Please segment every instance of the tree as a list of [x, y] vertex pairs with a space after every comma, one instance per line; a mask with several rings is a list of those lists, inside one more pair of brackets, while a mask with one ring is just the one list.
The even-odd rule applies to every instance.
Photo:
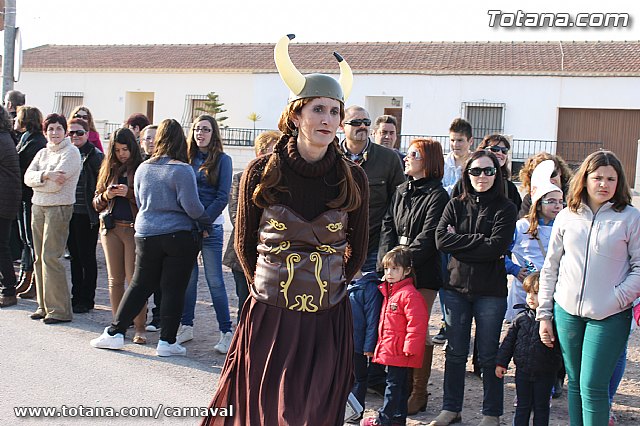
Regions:
[[253, 122], [253, 138], [255, 141], [256, 133], [256, 122], [261, 120], [261, 116], [256, 113], [257, 112], [252, 112], [246, 117]]
[[216, 120], [222, 127], [226, 127], [222, 122], [228, 118], [227, 116], [218, 116], [218, 114], [222, 114], [228, 110], [222, 108], [224, 104], [219, 99], [219, 95], [214, 92], [207, 93], [207, 99], [204, 103], [204, 107], [197, 107], [196, 110], [204, 113], [212, 115]]

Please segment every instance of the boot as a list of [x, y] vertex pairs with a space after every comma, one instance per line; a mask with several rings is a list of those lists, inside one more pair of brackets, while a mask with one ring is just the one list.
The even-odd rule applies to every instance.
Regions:
[[16, 294], [21, 293], [27, 291], [31, 282], [33, 272], [31, 271], [21, 271], [20, 274], [18, 284], [16, 288]]
[[37, 297], [36, 284], [35, 274], [31, 273], [31, 277], [32, 277], [29, 282], [29, 286], [27, 290], [19, 293], [17, 293], [17, 296], [23, 299], [33, 299]]
[[500, 424], [500, 417], [498, 416], [489, 416], [483, 415], [483, 417], [481, 421], [478, 425], [479, 426], [499, 426]]
[[455, 412], [444, 410], [442, 410], [439, 414], [433, 421], [428, 424], [428, 426], [447, 426], [451, 424], [458, 423], [462, 422], [461, 412]]
[[428, 399], [427, 387], [431, 372], [433, 352], [433, 345], [427, 345], [425, 351], [422, 367], [418, 369], [413, 369], [412, 391], [407, 404], [407, 415], [413, 415], [426, 410]]

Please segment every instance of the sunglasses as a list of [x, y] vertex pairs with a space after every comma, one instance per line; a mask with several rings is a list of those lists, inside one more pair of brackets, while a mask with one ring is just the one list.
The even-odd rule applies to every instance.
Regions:
[[344, 124], [347, 124], [352, 126], [357, 127], [361, 126], [363, 124], [368, 127], [369, 126], [371, 125], [371, 120], [369, 119], [356, 119], [352, 120], [344, 122]]
[[201, 127], [197, 127], [193, 129], [194, 133], [197, 132], [209, 133], [213, 130], [211, 128]]
[[73, 136], [76, 135], [80, 137], [85, 135], [85, 133], [88, 133], [84, 130], [73, 130], [68, 132], [69, 136]]
[[422, 158], [419, 152], [417, 151], [409, 151], [411, 152], [407, 152], [407, 157], [411, 158], [415, 160], [421, 160]]
[[483, 167], [485, 168], [478, 167], [475, 167], [467, 169], [469, 174], [469, 175], [477, 177], [484, 173], [485, 176], [494, 176], [496, 173], [496, 168], [494, 167]]
[[88, 115], [83, 115], [79, 113], [75, 113], [73, 117], [75, 118], [84, 119], [88, 119]]
[[499, 146], [496, 145], [485, 148], [485, 149], [494, 153], [496, 153], [501, 152], [501, 153], [506, 155], [508, 153], [509, 149], [505, 147], [501, 147]]

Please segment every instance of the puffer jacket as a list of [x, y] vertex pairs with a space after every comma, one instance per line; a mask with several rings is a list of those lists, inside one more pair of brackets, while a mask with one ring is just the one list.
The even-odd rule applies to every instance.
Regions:
[[450, 198], [443, 187], [440, 179], [429, 179], [425, 178], [416, 180], [411, 179], [401, 184], [397, 187], [386, 215], [383, 221], [378, 256], [378, 271], [382, 270], [382, 260], [385, 254], [399, 244], [406, 245], [411, 253], [416, 276], [416, 287], [437, 290], [442, 286], [441, 267], [441, 257], [436, 247], [436, 229], [445, 207]]
[[[496, 184], [487, 191], [482, 193], [472, 193], [464, 200], [458, 197], [451, 199], [445, 208], [436, 232], [436, 244], [438, 249], [452, 255], [448, 264], [450, 276], [449, 282], [444, 285], [445, 289], [473, 296], [507, 297], [507, 281], [504, 257], [512, 241], [517, 217], [517, 210], [515, 205], [499, 193]], [[448, 233], [447, 228], [449, 224], [455, 228], [455, 233]]]
[[556, 216], [546, 258], [540, 275], [539, 306], [537, 310], [537, 319], [551, 319], [553, 315], [553, 306], [554, 300], [567, 312], [572, 315], [600, 320], [630, 308], [633, 302], [640, 294], [640, 212], [634, 206], [627, 206], [620, 212], [614, 211], [612, 203], [607, 202], [594, 214], [588, 206], [582, 203], [576, 213], [566, 207]]
[[[394, 284], [384, 282], [378, 286], [384, 297], [380, 317], [378, 332], [378, 342], [375, 349], [373, 361], [382, 365], [413, 368], [421, 368], [423, 360], [428, 326], [428, 309], [423, 298], [414, 286], [412, 278], [407, 278]], [[405, 352], [411, 354], [411, 356], [405, 356]]]
[[377, 343], [379, 319], [382, 302], [382, 294], [378, 289], [379, 281], [376, 274], [372, 272], [367, 274], [360, 279], [351, 281], [348, 286], [347, 289], [351, 306], [353, 321], [354, 351], [357, 353], [374, 352]]
[[535, 377], [542, 375], [546, 376], [555, 374], [561, 366], [562, 358], [559, 345], [557, 341], [553, 348], [549, 348], [541, 342], [539, 334], [539, 322], [535, 320], [535, 312], [526, 305], [516, 305], [516, 308], [523, 309], [515, 318], [499, 348], [496, 359], [496, 365], [507, 368], [512, 357], [519, 372]]

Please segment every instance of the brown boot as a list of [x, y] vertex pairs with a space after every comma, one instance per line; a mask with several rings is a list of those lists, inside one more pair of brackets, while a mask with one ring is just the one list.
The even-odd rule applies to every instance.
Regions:
[[428, 398], [427, 387], [431, 372], [432, 359], [433, 355], [433, 345], [427, 345], [425, 351], [422, 368], [417, 369], [413, 369], [413, 382], [412, 391], [407, 404], [407, 414], [412, 415], [416, 414], [421, 411], [425, 411], [427, 406]]
[[31, 271], [21, 271], [20, 275], [20, 279], [16, 288], [16, 294], [22, 293], [28, 290], [32, 280], [32, 276], [33, 272]]
[[32, 275], [32, 280], [31, 278], [30, 284], [27, 290], [23, 292], [17, 294], [17, 296], [23, 299], [32, 299], [36, 298], [37, 294], [36, 289], [36, 282], [35, 275]]

